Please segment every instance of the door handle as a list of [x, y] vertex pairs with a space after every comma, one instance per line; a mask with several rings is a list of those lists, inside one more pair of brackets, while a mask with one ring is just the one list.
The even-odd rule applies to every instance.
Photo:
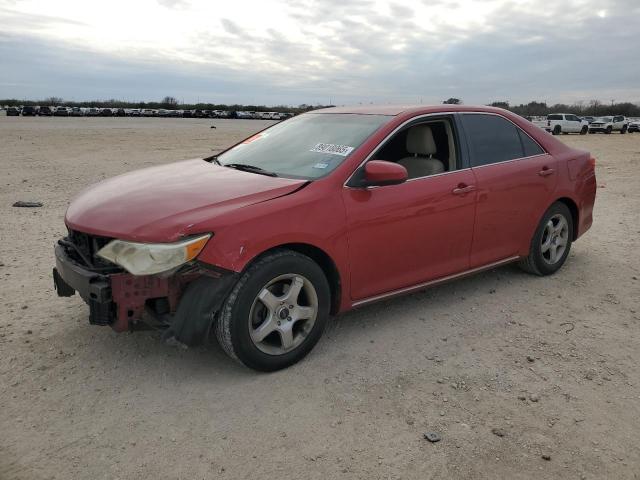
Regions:
[[538, 175], [544, 177], [551, 175], [554, 173], [554, 169], [552, 169], [544, 166], [542, 170], [538, 172]]
[[454, 188], [451, 192], [455, 195], [463, 195], [467, 193], [471, 192], [475, 190], [475, 186], [473, 185], [459, 184], [458, 187]]

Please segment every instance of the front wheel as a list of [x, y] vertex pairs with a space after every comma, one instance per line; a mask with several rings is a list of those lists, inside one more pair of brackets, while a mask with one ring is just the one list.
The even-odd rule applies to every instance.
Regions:
[[321, 337], [329, 316], [330, 306], [330, 287], [322, 269], [309, 257], [290, 250], [278, 250], [261, 258], [248, 268], [229, 294], [215, 321], [214, 328], [217, 339], [224, 351], [232, 358], [253, 369], [261, 371], [275, 371], [289, 366], [301, 360], [315, 345]]
[[583, 126], [583, 127], [580, 132], [580, 135], [584, 135], [588, 133], [588, 128], [587, 126]]
[[613, 129], [611, 128], [613, 127], [609, 126], [606, 128], [606, 132], [604, 133], [608, 134], [611, 134]]
[[625, 124], [622, 128], [620, 133], [622, 134], [626, 134], [628, 129], [628, 126], [626, 125]]
[[529, 255], [520, 261], [519, 265], [524, 270], [535, 275], [544, 276], [552, 274], [559, 270], [565, 262], [571, 247], [573, 235], [573, 219], [571, 213], [565, 204], [556, 201], [546, 212], [538, 226], [531, 242]]

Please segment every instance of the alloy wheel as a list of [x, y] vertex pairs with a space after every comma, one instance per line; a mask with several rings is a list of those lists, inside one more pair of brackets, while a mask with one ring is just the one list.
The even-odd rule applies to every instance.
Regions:
[[249, 331], [252, 342], [262, 352], [272, 355], [281, 355], [293, 350], [302, 344], [312, 329], [318, 313], [318, 295], [312, 283], [304, 276], [297, 274], [284, 274], [273, 279], [262, 288], [253, 302], [249, 315]]
[[564, 216], [560, 214], [556, 214], [550, 218], [544, 228], [541, 240], [541, 251], [543, 260], [550, 265], [556, 264], [563, 256], [569, 242], [569, 230], [568, 223]]

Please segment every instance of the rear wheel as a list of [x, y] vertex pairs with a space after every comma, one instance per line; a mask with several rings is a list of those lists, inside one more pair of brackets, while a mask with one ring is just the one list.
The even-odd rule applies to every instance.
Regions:
[[520, 261], [519, 265], [523, 270], [536, 275], [543, 276], [552, 274], [559, 270], [565, 262], [571, 248], [573, 233], [573, 219], [571, 213], [565, 204], [556, 201], [547, 211], [540, 222], [531, 242], [529, 255]]
[[251, 368], [262, 371], [272, 371], [282, 369], [299, 361], [310, 351], [320, 338], [327, 322], [330, 308], [330, 291], [328, 282], [321, 268], [307, 256], [288, 250], [279, 250], [264, 256], [247, 269], [228, 296], [214, 324], [215, 333], [219, 343], [230, 357]]
[[561, 127], [560, 125], [556, 125], [552, 131], [553, 135], [559, 135], [561, 132]]

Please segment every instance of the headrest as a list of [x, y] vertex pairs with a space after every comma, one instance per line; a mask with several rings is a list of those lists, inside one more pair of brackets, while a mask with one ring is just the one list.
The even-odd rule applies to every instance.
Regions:
[[417, 125], [410, 128], [407, 135], [406, 147], [408, 152], [412, 154], [425, 155], [431, 155], [437, 152], [431, 128], [427, 125]]

